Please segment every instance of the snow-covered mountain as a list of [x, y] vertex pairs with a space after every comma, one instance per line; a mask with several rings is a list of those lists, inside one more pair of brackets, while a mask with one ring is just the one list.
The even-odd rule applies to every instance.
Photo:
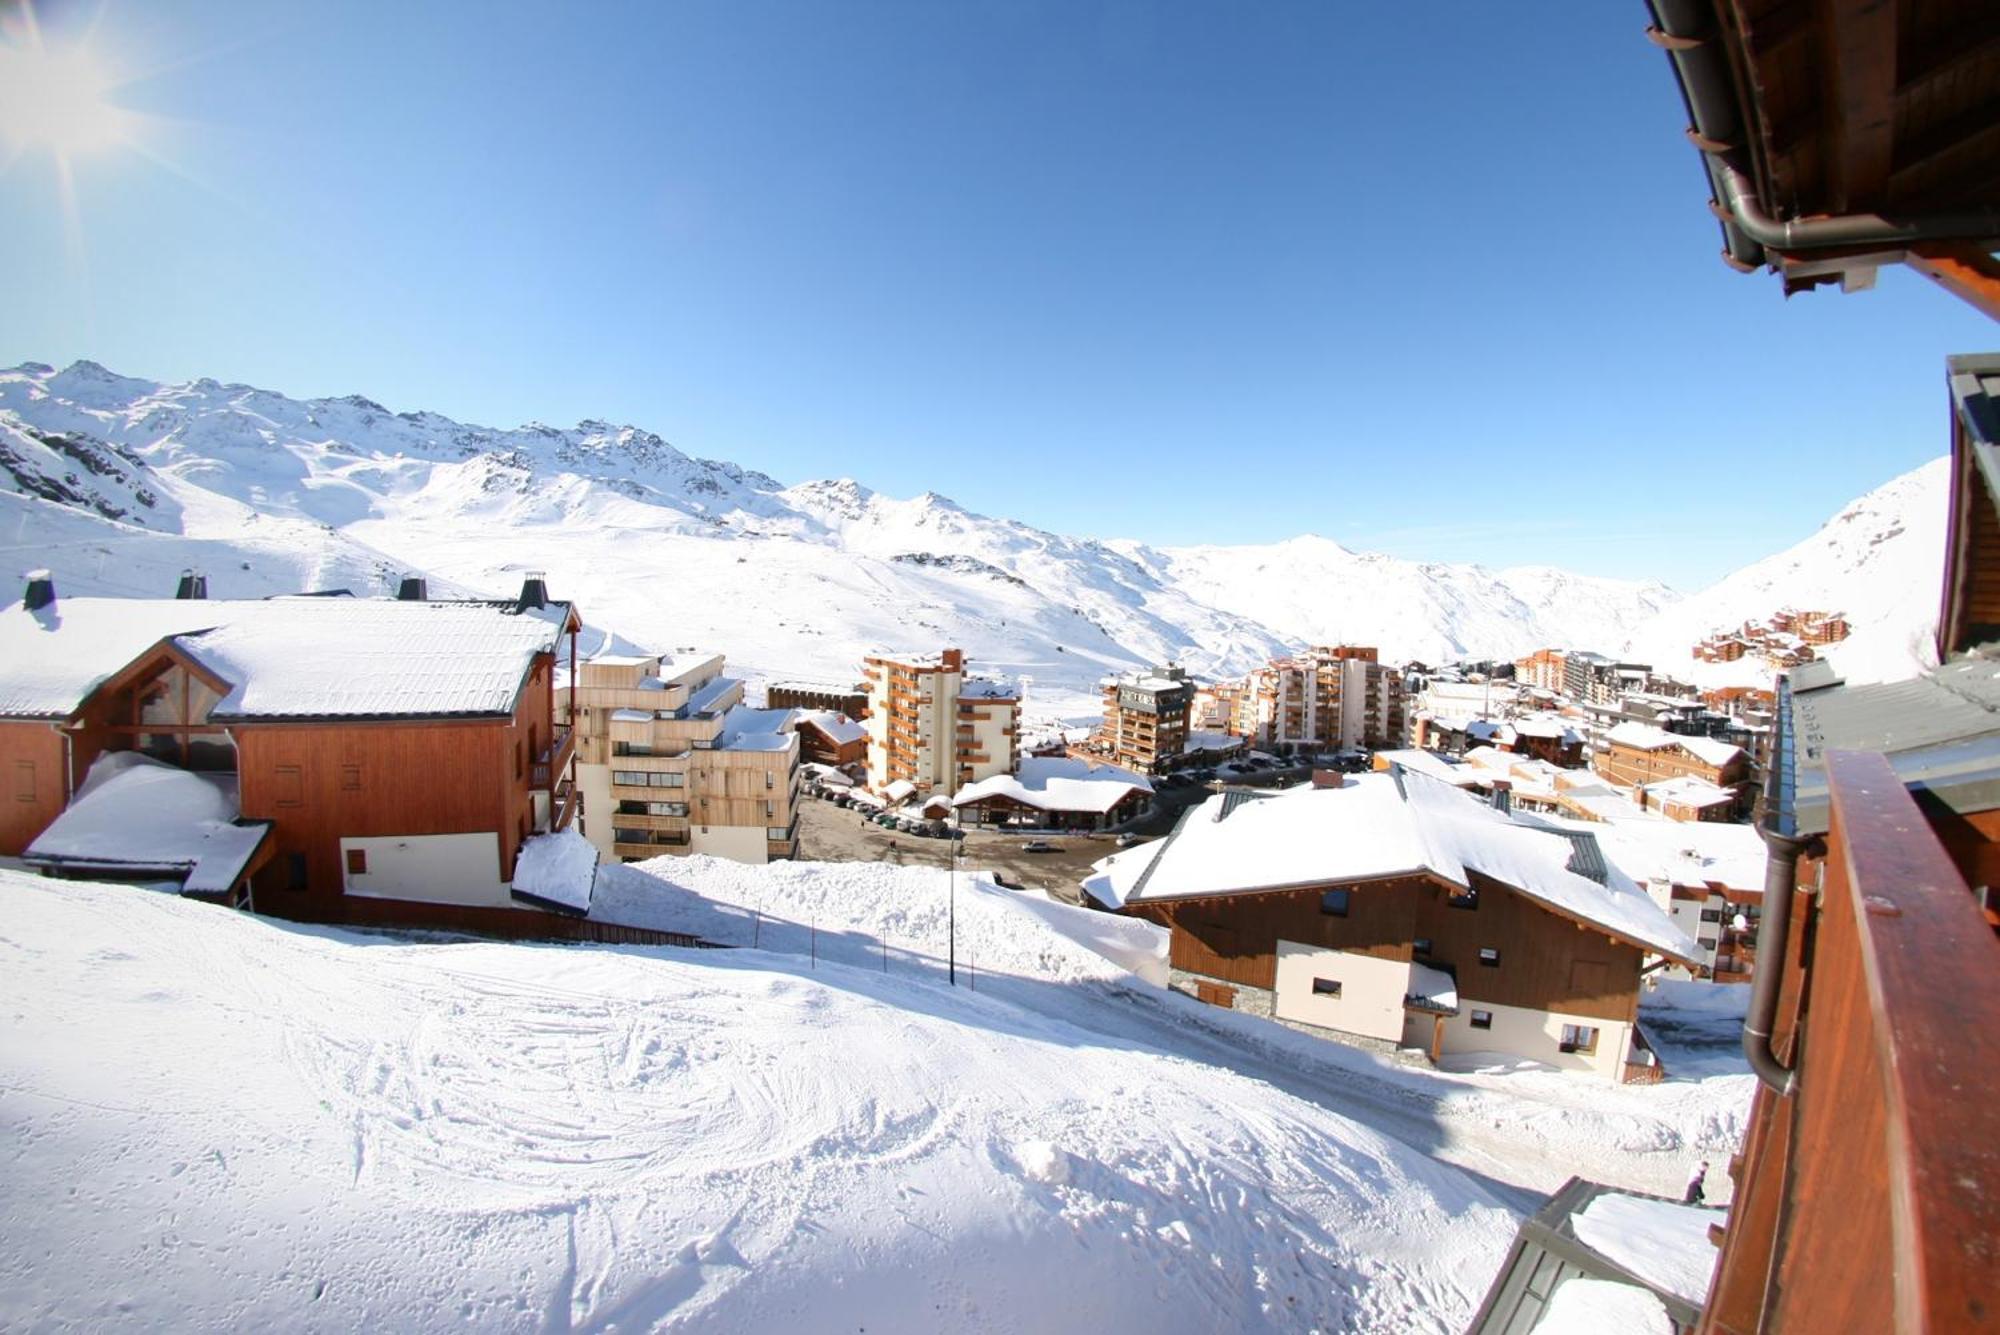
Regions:
[[60, 371], [35, 363], [0, 372], [0, 542], [21, 568], [51, 565], [62, 589], [165, 593], [181, 565], [204, 567], [218, 596], [336, 585], [378, 591], [407, 569], [431, 575], [434, 589], [507, 593], [533, 568], [601, 624], [656, 647], [711, 643], [753, 677], [851, 678], [869, 647], [961, 644], [981, 668], [1031, 677], [1033, 697], [1048, 713], [1091, 713], [1097, 677], [1148, 661], [1179, 660], [1201, 674], [1230, 675], [1303, 643], [1340, 639], [1378, 644], [1392, 658], [1509, 655], [1546, 643], [1615, 647], [1675, 598], [1665, 586], [1594, 579], [1561, 571], [1422, 564], [1355, 552], [1311, 536], [1269, 546], [1165, 548], [1068, 536], [974, 513], [935, 493], [893, 499], [846, 480], [785, 485], [753, 469], [687, 456], [650, 431], [601, 422], [491, 430], [425, 412], [394, 412], [362, 396], [307, 400], [207, 378], [176, 386], [118, 375], [88, 361]]
[[1772, 671], [1752, 658], [1718, 665], [1693, 661], [1691, 648], [1706, 635], [1767, 618], [1784, 607], [1845, 613], [1853, 629], [1847, 640], [1819, 649], [1851, 682], [1906, 678], [1936, 660], [1934, 642], [1945, 545], [1949, 460], [1942, 457], [1893, 479], [1845, 507], [1805, 541], [1739, 571], [1703, 591], [1673, 605], [1635, 631], [1628, 647], [1634, 655], [1686, 679], [1708, 685], [1769, 683]]

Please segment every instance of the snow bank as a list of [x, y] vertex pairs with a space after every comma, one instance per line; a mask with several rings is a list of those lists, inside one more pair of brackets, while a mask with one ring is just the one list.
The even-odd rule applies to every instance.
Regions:
[[599, 861], [598, 851], [574, 828], [531, 837], [521, 847], [511, 888], [516, 894], [581, 913], [588, 913], [592, 904], [592, 892]]
[[123, 887], [50, 881], [0, 870], [0, 953], [9, 963], [9, 1040], [0, 1050], [0, 1101], [10, 1152], [0, 1191], [0, 1328], [219, 1326], [250, 1329], [753, 1330], [1459, 1330], [1508, 1247], [1514, 1220], [1471, 1181], [1384, 1136], [1255, 1079], [1071, 1024], [1056, 1002], [1042, 1012], [983, 994], [756, 952], [410, 941], [291, 926]]

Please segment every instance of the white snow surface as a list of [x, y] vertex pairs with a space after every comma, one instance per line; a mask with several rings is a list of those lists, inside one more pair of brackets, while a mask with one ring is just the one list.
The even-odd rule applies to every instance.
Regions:
[[1575, 1275], [1561, 1282], [1533, 1330], [1533, 1335], [1673, 1335], [1673, 1322], [1663, 1303], [1652, 1292], [1636, 1286]]
[[572, 828], [533, 836], [521, 846], [511, 886], [513, 890], [585, 913], [591, 908], [593, 887], [599, 863], [598, 851], [583, 835]]
[[44, 1329], [216, 1325], [241, 1329], [760, 1330], [1458, 1330], [1510, 1241], [1514, 1218], [1467, 1176], [1305, 1099], [1157, 1045], [1110, 1037], [1010, 997], [765, 952], [406, 941], [285, 925], [128, 887], [49, 881], [0, 870], [0, 945], [11, 981], [0, 1090], [9, 1161], [0, 1181], [0, 1326]]
[[1719, 1211], [1619, 1193], [1604, 1193], [1569, 1220], [1577, 1239], [1638, 1277], [1696, 1305], [1704, 1303], [1719, 1253], [1706, 1234], [1710, 1224], [1724, 1221]]
[[1047, 811], [1106, 813], [1136, 790], [1150, 794], [1154, 787], [1146, 777], [1121, 767], [1072, 757], [1025, 757], [1020, 760], [1017, 773], [993, 775], [962, 787], [952, 800], [955, 807], [994, 797], [1003, 797]]
[[191, 773], [136, 752], [108, 752], [95, 759], [71, 803], [27, 848], [31, 856], [135, 869], [186, 868], [186, 890], [223, 893], [233, 885], [269, 830], [265, 824], [247, 827], [234, 824], [240, 813], [236, 775]]

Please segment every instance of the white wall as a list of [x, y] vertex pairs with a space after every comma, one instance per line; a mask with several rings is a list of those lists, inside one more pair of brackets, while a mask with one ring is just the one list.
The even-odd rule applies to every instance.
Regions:
[[605, 862], [617, 862], [613, 840], [613, 816], [617, 805], [612, 793], [611, 766], [579, 762], [575, 766], [577, 789], [583, 800], [584, 834]]
[[[1528, 1058], [1563, 1070], [1594, 1074], [1618, 1080], [1630, 1041], [1631, 1024], [1620, 1022], [1460, 999], [1460, 1014], [1447, 1018], [1441, 1053], [1495, 1052]], [[1598, 1038], [1595, 1053], [1561, 1053], [1559, 1044], [1565, 1023], [1597, 1028]], [[1489, 1011], [1493, 1017], [1491, 1029], [1474, 1029], [1471, 1024], [1473, 1010]]]
[[[471, 906], [516, 907], [506, 884], [500, 880], [498, 832], [472, 833], [341, 838], [340, 845], [345, 892], [358, 896]], [[346, 872], [348, 850], [364, 849], [368, 870], [360, 876]]]
[[764, 826], [753, 827], [693, 824], [690, 829], [691, 842], [688, 851], [753, 864], [768, 862], [768, 845]]
[[[1404, 1023], [1403, 1001], [1408, 991], [1411, 969], [1408, 961], [1390, 960], [1282, 940], [1277, 942], [1275, 1010], [1279, 1017], [1394, 1042], [1402, 1040]], [[1343, 994], [1338, 998], [1313, 993], [1313, 982], [1317, 978], [1341, 982]]]

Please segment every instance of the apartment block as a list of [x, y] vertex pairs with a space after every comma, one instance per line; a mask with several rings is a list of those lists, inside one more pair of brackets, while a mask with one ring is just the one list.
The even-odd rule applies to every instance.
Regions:
[[1274, 660], [1248, 677], [1238, 699], [1235, 730], [1256, 746], [1277, 748], [1380, 749], [1402, 745], [1407, 718], [1402, 671], [1381, 663], [1376, 648], [1365, 646], [1317, 646], [1291, 658]]
[[799, 745], [790, 710], [753, 710], [742, 706], [743, 683], [725, 675], [722, 654], [683, 650], [672, 655], [603, 656], [577, 664], [569, 712], [576, 734], [576, 782], [584, 800], [583, 834], [606, 856], [632, 861], [673, 854], [703, 853], [751, 864], [796, 857]]
[[897, 782], [908, 782], [916, 793], [953, 792], [970, 783], [1015, 770], [1017, 761], [1020, 693], [1011, 683], [967, 674], [963, 651], [952, 648], [925, 654], [878, 653], [863, 659], [863, 683], [867, 691], [868, 785], [879, 793]]
[[1168, 665], [1107, 678], [1100, 682], [1104, 701], [1104, 718], [1096, 749], [1109, 756], [1115, 764], [1148, 775], [1171, 768], [1187, 749], [1189, 716], [1195, 690], [1184, 668]]

